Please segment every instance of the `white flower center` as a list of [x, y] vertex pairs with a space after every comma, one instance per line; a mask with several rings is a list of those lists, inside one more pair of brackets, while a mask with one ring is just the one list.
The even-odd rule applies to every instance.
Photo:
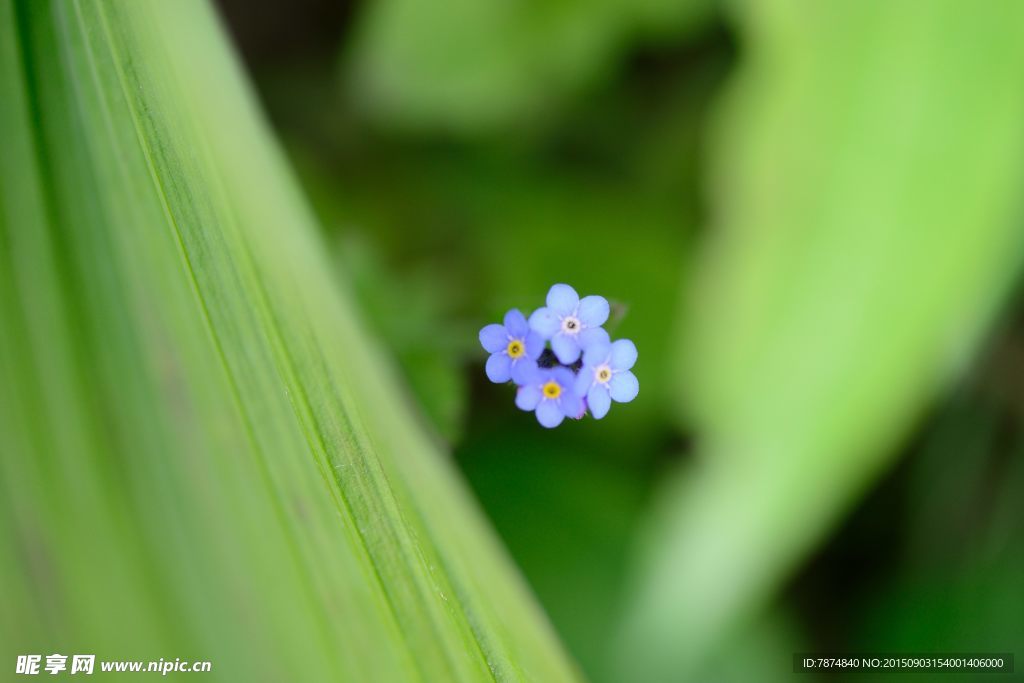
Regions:
[[562, 333], [573, 335], [578, 334], [582, 327], [582, 325], [578, 318], [572, 315], [562, 318], [561, 325]]
[[594, 372], [595, 380], [600, 383], [605, 384], [609, 382], [613, 374], [611, 368], [607, 365], [603, 365], [596, 368]]

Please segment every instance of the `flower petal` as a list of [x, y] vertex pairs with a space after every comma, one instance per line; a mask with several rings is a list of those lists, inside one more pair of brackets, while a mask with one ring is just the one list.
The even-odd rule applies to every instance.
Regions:
[[529, 330], [529, 326], [525, 317], [518, 309], [511, 309], [506, 314], [503, 321], [507, 334], [514, 338], [523, 338]]
[[604, 297], [592, 295], [582, 298], [579, 303], [578, 314], [579, 320], [587, 327], [598, 327], [602, 325], [607, 321], [610, 311], [609, 303]]
[[512, 360], [510, 374], [512, 379], [516, 384], [521, 385], [528, 384], [530, 379], [533, 375], [533, 371], [537, 368], [537, 362], [527, 357], [521, 357], [516, 359]]
[[575, 374], [569, 368], [563, 367], [554, 367], [549, 371], [551, 379], [555, 380], [566, 392], [571, 392], [572, 390], [575, 379]]
[[610, 364], [613, 370], [630, 370], [634, 365], [637, 359], [638, 353], [635, 345], [630, 339], [620, 339], [611, 344], [611, 355]]
[[552, 349], [560, 362], [564, 364], [572, 364], [580, 357], [581, 351], [579, 346], [574, 338], [563, 334], [557, 334], [551, 339]]
[[499, 324], [489, 324], [480, 330], [479, 339], [484, 349], [490, 353], [495, 353], [506, 349], [509, 342], [508, 335], [504, 327]]
[[583, 402], [581, 397], [569, 390], [561, 396], [558, 402], [561, 410], [565, 416], [575, 419], [582, 417], [583, 409]]
[[541, 389], [536, 385], [532, 384], [520, 387], [517, 391], [515, 402], [516, 406], [522, 410], [527, 411], [531, 411], [535, 410], [542, 397]]
[[[594, 367], [604, 364], [609, 358], [611, 351], [611, 344], [604, 339], [593, 339], [593, 336], [586, 345], [582, 344], [581, 338], [581, 345], [584, 349], [583, 358], [584, 365], [588, 367]], [[580, 335], [581, 337], [588, 332], [601, 330], [595, 327], [595, 330], [586, 330]]]
[[511, 362], [507, 354], [501, 353], [492, 354], [486, 363], [485, 370], [488, 378], [495, 383], [503, 383], [509, 381], [511, 378], [510, 366]]
[[612, 399], [618, 402], [623, 403], [630, 402], [637, 396], [639, 389], [638, 380], [631, 371], [615, 372], [609, 383], [609, 391]]
[[592, 369], [588, 366], [584, 365], [575, 378], [573, 388], [576, 394], [580, 396], [586, 396], [589, 389], [594, 382], [594, 374]]
[[600, 344], [610, 345], [610, 339], [608, 333], [602, 328], [598, 327], [583, 329], [577, 336], [577, 340], [582, 349], [587, 350], [591, 345]]
[[540, 308], [532, 313], [529, 319], [529, 324], [530, 328], [539, 334], [545, 341], [550, 339], [560, 330], [560, 320], [553, 310], [546, 308]]
[[555, 284], [550, 289], [546, 297], [547, 307], [555, 313], [562, 317], [575, 313], [580, 303], [579, 297], [575, 290], [570, 286], [566, 284]]
[[537, 331], [530, 330], [525, 339], [525, 352], [527, 357], [535, 361], [540, 357], [545, 347], [545, 340]]
[[611, 401], [608, 390], [603, 385], [595, 384], [590, 389], [587, 394], [587, 404], [592, 416], [596, 419], [601, 419], [608, 413]]
[[558, 426], [563, 420], [565, 416], [556, 401], [548, 400], [542, 400], [536, 410], [536, 415], [539, 423], [546, 428], [553, 428]]

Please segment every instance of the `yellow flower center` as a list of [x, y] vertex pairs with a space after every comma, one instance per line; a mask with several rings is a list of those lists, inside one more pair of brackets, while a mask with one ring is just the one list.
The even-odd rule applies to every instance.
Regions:
[[520, 357], [526, 352], [523, 343], [519, 340], [513, 340], [508, 343], [507, 352], [510, 358], [516, 358]]
[[560, 396], [562, 389], [558, 383], [552, 380], [547, 382], [543, 387], [543, 393], [546, 398], [555, 399]]
[[603, 366], [597, 370], [596, 377], [597, 375], [597, 381], [601, 383], [607, 383], [611, 379], [612, 373], [609, 367]]

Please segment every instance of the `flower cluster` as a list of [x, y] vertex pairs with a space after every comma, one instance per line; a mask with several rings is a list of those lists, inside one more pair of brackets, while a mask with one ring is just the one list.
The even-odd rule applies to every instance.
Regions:
[[515, 308], [505, 315], [503, 323], [484, 326], [479, 336], [483, 348], [491, 354], [485, 367], [488, 378], [495, 383], [514, 382], [517, 386], [516, 406], [525, 411], [534, 411], [540, 424], [549, 428], [557, 427], [566, 417], [580, 419], [589, 411], [594, 418], [600, 419], [608, 413], [612, 401], [623, 403], [632, 401], [638, 394], [640, 384], [631, 370], [637, 359], [637, 348], [629, 339], [612, 340], [602, 327], [609, 317], [609, 303], [602, 296], [586, 296], [581, 299], [573, 288], [565, 284], [555, 284], [548, 292], [546, 306], [535, 311], [528, 317]]

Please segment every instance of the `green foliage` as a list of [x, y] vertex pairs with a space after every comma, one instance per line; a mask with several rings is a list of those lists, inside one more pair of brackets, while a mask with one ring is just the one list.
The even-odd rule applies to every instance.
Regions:
[[583, 87], [598, 81], [614, 68], [628, 43], [639, 35], [654, 36], [677, 35], [703, 24], [712, 12], [710, 0], [530, 0], [522, 3], [499, 0], [447, 0], [425, 3], [414, 0], [384, 0], [366, 5], [350, 65], [352, 84], [373, 114], [381, 119], [405, 127], [474, 132], [499, 128], [551, 113]]
[[677, 679], [761, 605], [800, 559], [828, 532], [861, 492], [883, 472], [925, 403], [960, 367], [1004, 295], [1022, 255], [1019, 188], [1024, 177], [1024, 90], [1024, 44], [1018, 38], [1024, 7], [1010, 2], [975, 6], [957, 2], [744, 3], [739, 8], [746, 54], [717, 122], [712, 173], [713, 227], [687, 308], [686, 343], [680, 347], [680, 415], [703, 435], [697, 463], [668, 488], [648, 536], [648, 556], [636, 585], [620, 656], [625, 672], [642, 662], [645, 680]]
[[[921, 444], [919, 457], [912, 463], [906, 525], [910, 541], [901, 556], [901, 567], [882, 586], [865, 600], [865, 615], [854, 634], [861, 649], [897, 648], [901, 651], [951, 651], [968, 646], [994, 652], [1020, 652], [1024, 644], [1024, 634], [1018, 626], [1024, 610], [1024, 584], [1020, 580], [1024, 559], [1024, 445], [1013, 424], [1020, 405], [1016, 377], [1003, 375], [1004, 369], [991, 362], [967, 381], [942, 408], [929, 437]], [[1021, 341], [1019, 329], [1001, 332], [1008, 348], [996, 349], [992, 357], [998, 359]], [[952, 680], [976, 680], [977, 676], [964, 676]]]
[[[398, 355], [412, 387], [442, 435], [454, 435], [457, 460], [571, 651], [592, 680], [611, 680], [606, 660], [622, 601], [621, 587], [636, 521], [643, 513], [662, 449], [678, 441], [671, 424], [674, 379], [659, 360], [672, 356], [680, 276], [698, 218], [699, 135], [707, 104], [727, 65], [728, 51], [714, 44], [676, 71], [615, 85], [561, 113], [565, 120], [549, 135], [497, 138], [457, 144], [386, 136], [353, 119], [304, 66], [283, 72], [271, 71], [260, 84], [323, 225], [333, 232], [356, 289], [360, 304], [381, 340]], [[614, 335], [633, 338], [640, 348], [641, 397], [607, 420], [565, 424], [553, 432], [538, 428], [534, 416], [514, 409], [509, 389], [486, 383], [476, 331], [487, 321], [496, 320], [511, 306], [536, 306], [556, 277], [588, 292], [601, 292], [628, 308]], [[453, 426], [448, 405], [466, 405], [465, 415]], [[430, 381], [428, 368], [444, 368], [445, 382]]]
[[[969, 362], [1024, 254], [1016, 190], [1024, 175], [1021, 10], [1011, 4], [755, 1], [735, 4], [741, 59], [707, 2], [370, 2], [342, 29], [349, 89], [338, 89], [335, 50], [288, 50], [290, 31], [270, 20], [247, 56], [318, 216], [311, 218], [206, 7], [190, 0], [0, 0], [0, 555], [0, 639], [15, 652], [94, 652], [105, 658], [207, 657], [224, 680], [563, 680], [577, 677], [431, 432], [453, 443], [455, 457], [575, 656], [594, 680], [788, 680], [794, 650], [1020, 649], [1022, 507], [1019, 333], [1001, 326], [988, 373], [931, 418], [922, 411]], [[554, 279], [609, 296], [629, 310], [615, 333], [637, 341], [642, 395], [610, 418], [543, 430], [483, 376], [475, 331], [510, 307], [534, 305]], [[336, 38], [301, 5], [280, 4], [287, 27]], [[259, 12], [231, 24], [242, 45]]]
[[188, 658], [213, 660], [213, 674], [225, 680], [572, 680], [576, 674], [450, 465], [422, 433], [386, 360], [364, 332], [344, 287], [336, 282], [308, 212], [273, 143], [207, 6], [193, 1], [1, 2], [0, 9], [0, 319], [0, 577], [6, 601], [0, 621], [5, 653], [95, 653], [101, 658]]

